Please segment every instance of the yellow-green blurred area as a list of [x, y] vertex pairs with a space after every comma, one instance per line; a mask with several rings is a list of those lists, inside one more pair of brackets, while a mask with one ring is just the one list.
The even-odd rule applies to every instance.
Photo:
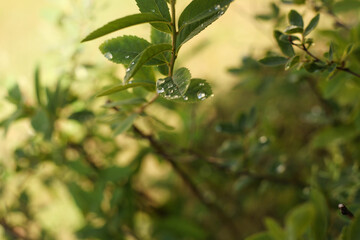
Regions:
[[[40, 65], [42, 84], [46, 86], [54, 86], [58, 75], [72, 67], [69, 60], [76, 48], [82, 53], [79, 60], [105, 67], [115, 66], [101, 55], [98, 47], [105, 39], [122, 35], [136, 35], [149, 40], [151, 28], [147, 25], [140, 25], [126, 29], [88, 43], [80, 44], [80, 40], [97, 27], [116, 18], [138, 12], [135, 0], [110, 0], [102, 1], [80, 0], [35, 0], [33, 1], [0, 1], [0, 31], [2, 36], [0, 40], [1, 120], [13, 111], [15, 107], [4, 101], [8, 89], [16, 83], [18, 83], [27, 103], [32, 104], [35, 100], [33, 82], [35, 67]], [[22, 235], [22, 225], [27, 223], [20, 211], [11, 211], [13, 203], [19, 200], [21, 191], [26, 190], [31, 199], [30, 209], [35, 220], [26, 228], [30, 236], [38, 236], [41, 226], [53, 233], [57, 239], [76, 239], [74, 232], [84, 224], [84, 219], [71, 196], [61, 181], [55, 181], [50, 188], [44, 186], [43, 179], [59, 171], [51, 162], [43, 164], [38, 168], [23, 174], [15, 174], [12, 156], [14, 150], [23, 144], [24, 140], [35, 134], [28, 121], [24, 120], [13, 124], [5, 135], [3, 130], [0, 146], [2, 174], [1, 185], [4, 193], [1, 198], [0, 215], [11, 225], [19, 226], [17, 230]], [[187, 67], [191, 70], [193, 76], [208, 79], [214, 87], [215, 95], [222, 89], [229, 89], [234, 78], [226, 72], [226, 68], [238, 62], [242, 55], [260, 52], [262, 47], [272, 43], [270, 26], [261, 25], [252, 18], [256, 11], [264, 11], [269, 1], [259, 0], [256, 1], [235, 1], [225, 15], [218, 21], [192, 40], [190, 44], [186, 44], [180, 52], [177, 65]], [[147, 185], [152, 178], [161, 179], [170, 168], [166, 164], [159, 165], [156, 159], [149, 157], [143, 165], [139, 179], [140, 183], [157, 202], [165, 202], [170, 193]], [[137, 150], [133, 139], [125, 137], [118, 137], [117, 141], [125, 150], [117, 157], [119, 165], [126, 165]], [[74, 71], [81, 80], [79, 84], [79, 92], [85, 91], [87, 96], [94, 95], [93, 88], [86, 86], [93, 84], [86, 69], [79, 67]], [[81, 135], [81, 127], [59, 122], [59, 127], [64, 131], [68, 131], [71, 137]], [[139, 212], [136, 216], [137, 228], [146, 237], [147, 215]], [[180, 0], [177, 4], [178, 15], [190, 1]], [[160, 116], [170, 116], [162, 109], [156, 109]], [[0, 239], [4, 238], [5, 227], [0, 228]], [[120, 78], [124, 72], [123, 67], [118, 67], [118, 74]], [[101, 225], [103, 220], [92, 219], [95, 223]], [[101, 78], [97, 80], [101, 86]], [[63, 179], [71, 178], [71, 174]], [[40, 223], [40, 229], [35, 222]], [[130, 236], [126, 239], [136, 239]]]
[[[313, 53], [320, 58], [326, 57], [330, 38], [337, 47], [333, 59], [342, 57], [348, 41], [354, 43], [355, 52], [341, 60], [344, 65], [356, 70], [359, 50], [360, 29], [357, 12], [348, 8], [338, 17], [323, 9], [317, 10], [311, 3], [321, 4], [328, 1], [310, 1], [307, 5], [283, 4], [279, 1], [265, 0], [234, 0], [224, 15], [184, 45], [179, 52], [175, 68], [185, 67], [189, 69], [193, 78], [206, 79], [212, 87], [215, 96], [200, 103], [185, 105], [159, 98], [142, 112], [140, 106], [151, 99], [152, 94], [141, 88], [136, 88], [106, 97], [97, 98], [96, 94], [106, 86], [121, 83], [126, 71], [124, 66], [108, 61], [99, 50], [99, 45], [108, 39], [125, 35], [135, 35], [150, 41], [151, 26], [145, 23], [118, 31], [89, 42], [79, 43], [89, 33], [112, 20], [139, 12], [135, 0], [52, 0], [4, 1], [0, 2], [0, 160], [0, 239], [98, 239], [153, 240], [242, 239], [251, 234], [265, 229], [264, 219], [269, 215], [283, 226], [282, 218], [292, 219], [287, 212], [312, 197], [312, 188], [319, 190], [318, 198], [332, 206], [337, 201], [353, 201], [355, 206], [359, 205], [358, 173], [360, 120], [359, 83], [354, 76], [342, 72], [333, 79], [346, 79], [341, 83], [332, 81], [326, 70], [312, 74], [299, 67], [284, 73], [284, 67], [268, 68], [260, 65], [257, 60], [267, 55], [282, 54], [273, 35], [274, 28], [283, 30], [287, 21], [286, 16], [290, 9], [299, 10], [306, 26], [319, 10], [321, 14], [320, 34], [310, 33], [315, 40]], [[144, 133], [133, 130], [116, 135], [116, 118], [126, 123], [135, 112], [137, 118], [126, 129], [134, 122]], [[329, 207], [329, 219], [334, 227], [328, 231], [328, 235], [337, 236], [344, 224], [336, 218], [336, 210]], [[279, 17], [272, 22], [261, 20], [257, 15], [270, 13], [272, 1], [279, 5]], [[126, 101], [132, 98], [141, 103], [133, 106], [109, 107], [113, 101]], [[177, 0], [176, 14], [178, 17], [191, 0]], [[349, 29], [335, 28], [334, 21], [349, 23]], [[305, 63], [312, 60], [298, 48], [296, 52]], [[313, 216], [317, 216], [313, 204], [304, 207]], [[40, 83], [41, 93], [36, 92], [36, 78]], [[326, 60], [324, 64], [331, 64], [337, 60]], [[343, 191], [342, 185], [352, 186]], [[313, 223], [311, 218], [304, 229]]]

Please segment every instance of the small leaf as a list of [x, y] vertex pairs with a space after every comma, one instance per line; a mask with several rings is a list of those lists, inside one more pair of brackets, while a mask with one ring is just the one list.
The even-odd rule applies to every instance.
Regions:
[[278, 223], [274, 220], [270, 218], [266, 218], [265, 221], [265, 223], [270, 235], [271, 235], [274, 240], [284, 240], [286, 239], [286, 235], [284, 231]]
[[308, 35], [309, 33], [315, 29], [318, 24], [320, 17], [320, 16], [318, 13], [310, 22], [308, 26], [306, 28], [303, 34], [304, 36], [304, 37]]
[[303, 19], [301, 15], [296, 11], [295, 10], [291, 10], [288, 15], [288, 19], [291, 26], [292, 25], [302, 28], [304, 27]]
[[341, 57], [341, 61], [347, 60], [346, 59], [352, 52], [354, 48], [354, 44], [350, 43], [350, 45], [349, 43], [343, 53], [343, 56]]
[[134, 82], [130, 83], [123, 85], [125, 84], [119, 84], [112, 87], [101, 92], [97, 94], [97, 97], [105, 96], [108, 95], [121, 91], [131, 88], [138, 87], [154, 87], [155, 85], [153, 82], [149, 81], [146, 82], [144, 81], [140, 82]]
[[288, 26], [284, 31], [285, 33], [292, 34], [297, 33], [301, 33], [303, 32], [303, 28], [298, 26], [292, 25]]
[[9, 101], [14, 104], [18, 106], [22, 104], [23, 102], [23, 100], [19, 85], [16, 83], [12, 88], [8, 90], [8, 96], [6, 97], [8, 101]]
[[138, 115], [139, 114], [133, 113], [135, 114], [132, 114], [123, 120], [118, 124], [117, 125], [114, 131], [114, 136], [118, 135], [128, 130], [133, 124]]
[[266, 57], [258, 61], [261, 63], [267, 66], [277, 66], [282, 65], [287, 63], [288, 59], [288, 58], [277, 56], [274, 56], [270, 57]]
[[322, 193], [315, 189], [311, 189], [311, 200], [314, 205], [315, 209], [315, 216], [314, 221], [311, 227], [311, 235], [314, 237], [311, 239], [326, 239], [326, 236], [328, 224], [328, 209], [326, 200]]
[[119, 30], [132, 26], [144, 23], [165, 23], [170, 25], [170, 22], [162, 17], [156, 14], [150, 13], [139, 13], [141, 14], [128, 15], [130, 16], [123, 17], [108, 23], [102, 27], [96, 30], [91, 33], [85, 38], [81, 41], [84, 42], [89, 41], [103, 36], [105, 35], [113, 32]]
[[[122, 64], [129, 65], [131, 61], [148, 47], [151, 45], [149, 42], [144, 39], [134, 36], [122, 36], [108, 40], [101, 44], [99, 48], [103, 55], [109, 60], [113, 62]], [[146, 65], [156, 65], [165, 64], [164, 59], [157, 58], [159, 59], [154, 58], [147, 62]]]
[[[141, 13], [153, 13], [158, 15], [162, 17], [170, 22], [171, 18], [168, 6], [165, 0], [136, 0], [137, 4]], [[157, 29], [163, 32], [166, 32], [171, 33], [171, 28], [168, 24], [151, 23], [152, 26]]]
[[328, 55], [329, 62], [330, 61], [334, 60], [333, 59], [334, 48], [333, 43], [330, 43]]
[[287, 238], [285, 239], [299, 239], [299, 238], [311, 225], [313, 221], [315, 211], [313, 205], [309, 203], [308, 203], [301, 205], [292, 210], [286, 219], [286, 224]]
[[37, 100], [39, 106], [40, 106], [44, 105], [42, 104], [41, 91], [40, 72], [40, 68], [38, 65], [35, 70], [34, 77], [35, 88], [35, 92]]
[[176, 87], [179, 91], [181, 95], [184, 95], [188, 88], [190, 83], [191, 75], [190, 71], [186, 68], [181, 68], [177, 70], [176, 70], [173, 76], [173, 81]]
[[285, 70], [288, 70], [294, 66], [299, 62], [300, 58], [299, 56], [293, 56], [293, 57], [289, 59], [285, 65]]
[[81, 111], [75, 112], [70, 115], [69, 118], [69, 119], [77, 121], [81, 123], [87, 122], [88, 121], [92, 119], [94, 119], [95, 115], [92, 111], [87, 110], [83, 110]]
[[[280, 48], [283, 54], [284, 54], [289, 57], [291, 57], [295, 55], [295, 53], [292, 45], [289, 40], [289, 36], [284, 34], [279, 31], [275, 30], [277, 31], [274, 31], [274, 36], [276, 40], [278, 45]], [[281, 39], [286, 39], [286, 41], [284, 40]]]
[[163, 52], [167, 51], [171, 51], [172, 47], [170, 44], [158, 44], [156, 45], [152, 45], [147, 48], [142, 52], [131, 62], [129, 67], [126, 70], [126, 74], [124, 78], [125, 83], [126, 82], [132, 77], [133, 77], [136, 72], [147, 62], [154, 57]]
[[315, 73], [314, 72], [326, 70], [327, 66], [328, 65], [322, 62], [311, 62], [309, 63], [304, 64], [304, 66], [305, 70], [311, 73]]
[[193, 0], [184, 10], [180, 15], [178, 23], [179, 33], [177, 37], [177, 44], [176, 46], [177, 52], [183, 44], [192, 38], [203, 30], [208, 26], [218, 19], [220, 16], [224, 14], [232, 0]]
[[44, 134], [44, 135], [46, 139], [50, 139], [50, 138], [52, 134], [52, 128], [51, 123], [47, 114], [44, 110], [41, 109], [40, 108], [32, 118], [31, 120], [31, 124], [34, 130], [37, 132]]

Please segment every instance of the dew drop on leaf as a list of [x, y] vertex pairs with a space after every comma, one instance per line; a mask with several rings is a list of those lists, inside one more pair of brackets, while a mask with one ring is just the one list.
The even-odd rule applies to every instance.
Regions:
[[130, 70], [130, 68], [128, 68], [127, 67], [126, 72], [129, 72]]
[[104, 55], [107, 59], [111, 60], [113, 57], [113, 56], [110, 52], [106, 52]]
[[220, 8], [220, 5], [216, 5], [214, 9], [217, 10], [221, 9]]
[[124, 57], [126, 58], [127, 59], [131, 56], [128, 55]]
[[197, 94], [197, 98], [200, 100], [204, 100], [206, 96], [207, 95], [203, 92], [198, 92]]
[[157, 93], [159, 94], [164, 92], [165, 91], [164, 88], [160, 88], [162, 89], [157, 89]]

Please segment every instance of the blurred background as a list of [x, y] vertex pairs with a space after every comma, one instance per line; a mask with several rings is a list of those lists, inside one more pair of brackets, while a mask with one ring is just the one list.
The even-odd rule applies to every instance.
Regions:
[[[234, 239], [234, 228], [239, 240], [263, 230], [265, 217], [271, 217], [282, 225], [288, 211], [308, 200], [314, 186], [322, 192], [329, 209], [327, 239], [335, 239], [347, 221], [337, 216], [336, 202], [350, 202], [354, 210], [358, 208], [360, 192], [358, 166], [360, 153], [358, 149], [360, 129], [359, 81], [355, 77], [340, 75], [335, 78], [345, 80], [335, 85], [322, 71], [312, 75], [303, 70], [284, 72], [283, 67], [268, 68], [257, 63], [258, 58], [280, 52], [273, 36], [274, 28], [283, 30], [287, 24], [286, 15], [290, 9], [295, 9], [303, 15], [306, 24], [319, 11], [321, 16], [314, 52], [322, 57], [331, 40], [337, 47], [338, 57], [350, 42], [355, 44], [350, 66], [356, 69], [358, 62], [360, 28], [358, 23], [359, 1], [302, 1], [234, 0], [226, 14], [181, 48], [176, 67], [187, 67], [195, 78], [207, 79], [213, 87], [214, 97], [200, 104], [183, 105], [160, 100], [148, 108], [148, 114], [136, 122], [166, 148], [202, 192], [203, 200], [199, 200], [168, 163], [154, 149], [148, 142], [132, 132], [114, 136], [112, 121], [116, 116], [104, 105], [107, 99], [95, 97], [96, 93], [106, 85], [118, 83], [124, 75], [124, 68], [105, 59], [98, 48], [104, 40], [123, 35], [135, 35], [150, 40], [150, 25], [138, 25], [86, 43], [79, 42], [91, 31], [116, 18], [139, 12], [134, 0], [34, 0], [30, 1], [0, 1], [0, 8], [0, 110], [0, 239], [169, 239]], [[109, 98], [115, 101], [147, 96], [143, 90], [131, 90]], [[191, 0], [177, 0], [177, 16], [189, 4]], [[337, 8], [338, 19], [328, 11], [334, 3]], [[139, 105], [125, 105], [120, 108], [130, 112]], [[340, 28], [338, 22], [348, 23], [349, 29]]]

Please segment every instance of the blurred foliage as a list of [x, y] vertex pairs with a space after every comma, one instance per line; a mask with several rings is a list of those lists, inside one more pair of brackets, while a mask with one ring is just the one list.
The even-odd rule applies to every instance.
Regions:
[[[6, 239], [248, 239], [254, 240], [263, 239], [277, 240], [286, 239], [359, 239], [360, 149], [360, 106], [359, 47], [360, 29], [359, 18], [360, 2], [353, 0], [325, 0], [291, 1], [273, 1], [266, 13], [254, 13], [254, 19], [274, 25], [274, 47], [264, 50], [264, 56], [247, 56], [227, 71], [239, 80], [229, 92], [215, 96], [208, 105], [198, 102], [190, 104], [180, 103], [168, 97], [156, 98], [161, 81], [188, 82], [188, 70], [179, 67], [177, 76], [170, 75], [171, 70], [161, 67], [162, 60], [168, 63], [171, 54], [151, 59], [126, 86], [118, 76], [119, 65], [99, 66], [82, 57], [84, 46], [77, 45], [83, 36], [69, 36], [72, 40], [63, 71], [57, 72], [56, 79], [44, 79], [43, 71], [52, 71], [38, 66], [34, 68], [33, 99], [17, 83], [8, 90], [7, 101], [14, 106], [14, 112], [2, 120], [0, 124], [5, 132], [21, 123], [26, 123], [32, 134], [19, 131], [24, 140], [13, 153], [11, 158], [1, 162], [0, 175], [0, 222], [0, 237]], [[197, 9], [188, 12], [184, 17], [190, 21], [187, 31], [198, 33], [214, 20], [214, 16], [199, 12], [204, 1], [196, 0], [192, 2]], [[100, 50], [106, 58], [129, 67], [128, 55], [114, 52], [110, 58], [109, 51], [114, 51], [130, 37], [120, 37], [101, 45]], [[169, 31], [165, 23], [152, 24], [152, 44], [170, 40], [159, 33]], [[72, 15], [59, 14], [58, 28], [65, 32], [69, 24], [80, 27]], [[337, 207], [339, 203], [346, 204], [356, 217], [350, 218], [341, 215]], [[136, 39], [138, 46], [150, 46], [146, 40]], [[53, 205], [64, 214], [51, 216]], [[135, 58], [144, 51], [144, 47], [133, 53]], [[322, 24], [322, 18], [331, 21], [333, 25]], [[187, 39], [186, 31], [179, 39], [185, 43]], [[143, 84], [144, 79], [152, 81], [151, 87]], [[112, 92], [104, 92], [104, 87], [110, 85]], [[99, 92], [107, 97], [98, 98], [94, 95]], [[61, 203], [68, 195], [71, 203]], [[146, 4], [139, 9], [146, 12]], [[150, 1], [157, 4], [164, 1]]]

